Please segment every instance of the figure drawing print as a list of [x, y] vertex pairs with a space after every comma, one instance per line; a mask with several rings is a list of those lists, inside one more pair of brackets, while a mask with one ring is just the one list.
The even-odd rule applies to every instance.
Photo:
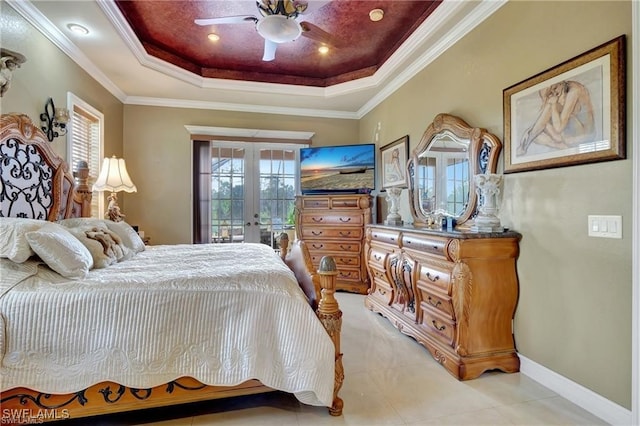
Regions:
[[605, 99], [610, 99], [603, 84], [606, 79], [602, 72], [606, 69], [601, 64], [589, 69], [564, 74], [536, 85], [520, 93], [514, 101], [512, 123], [517, 123], [514, 129], [515, 158], [527, 161], [545, 158], [551, 158], [606, 149], [610, 149], [610, 142], [604, 138], [602, 134], [608, 134], [608, 129], [603, 129], [603, 113], [610, 106], [605, 104]]

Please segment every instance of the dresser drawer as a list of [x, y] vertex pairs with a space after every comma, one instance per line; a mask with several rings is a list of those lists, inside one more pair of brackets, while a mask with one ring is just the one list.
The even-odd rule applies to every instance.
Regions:
[[422, 324], [430, 330], [432, 335], [444, 343], [450, 346], [454, 345], [456, 332], [455, 327], [455, 322], [449, 318], [443, 316], [440, 312], [435, 309], [432, 309], [427, 303], [421, 303], [422, 315]]
[[386, 260], [390, 253], [387, 251], [378, 249], [374, 247], [369, 250], [367, 262], [373, 267], [376, 267], [382, 270], [384, 270], [386, 266]]
[[333, 227], [334, 228], [307, 226], [302, 229], [302, 239], [305, 240], [330, 238], [343, 240], [350, 239], [361, 240], [363, 236], [363, 228]]
[[345, 252], [360, 253], [363, 245], [359, 242], [353, 242], [349, 241], [341, 242], [308, 241], [306, 244], [308, 248], [311, 252], [318, 250], [333, 252]]
[[438, 255], [446, 258], [446, 248], [448, 240], [447, 238], [429, 237], [422, 235], [419, 236], [408, 233], [402, 235], [402, 246], [406, 248]]
[[316, 213], [303, 213], [301, 216], [302, 223], [307, 226], [312, 225], [329, 225], [334, 226], [338, 225], [347, 226], [362, 226], [364, 223], [364, 219], [362, 214], [351, 214], [347, 213], [343, 214], [325, 214], [321, 211]]
[[[359, 267], [361, 262], [360, 261], [360, 254], [351, 255], [346, 253], [341, 255], [335, 254], [331, 254], [337, 265], [339, 270], [341, 266], [348, 266]], [[313, 264], [317, 267], [320, 261], [326, 254], [317, 252], [311, 254], [311, 259]]]
[[391, 230], [381, 229], [374, 229], [371, 233], [371, 237], [372, 241], [378, 241], [382, 243], [392, 244], [394, 245], [398, 245], [400, 238], [400, 232]]
[[335, 197], [331, 198], [330, 203], [330, 209], [360, 209], [368, 206], [368, 204], [363, 206], [359, 205], [361, 204], [362, 197], [356, 196], [344, 196], [340, 197]]
[[432, 286], [425, 286], [424, 282], [420, 281], [417, 284], [421, 298], [421, 303], [428, 305], [432, 308], [440, 311], [443, 315], [452, 320], [455, 320], [455, 316], [451, 297], [433, 290]]
[[450, 296], [451, 294], [451, 280], [453, 264], [449, 266], [442, 262], [442, 264], [438, 263], [428, 264], [419, 261], [419, 269], [417, 286], [421, 288], [426, 288], [433, 287], [438, 288], [440, 292]]
[[[368, 297], [373, 297], [387, 305], [391, 304], [393, 297], [393, 291], [386, 281], [386, 280], [378, 278], [378, 273], [376, 272], [374, 276], [373, 281], [372, 289]], [[381, 274], [384, 275], [384, 273]]]
[[352, 268], [344, 266], [345, 267], [339, 266], [338, 271], [337, 280], [348, 281], [361, 282], [364, 278], [362, 275], [362, 271], [358, 268]]
[[329, 209], [330, 203], [329, 197], [300, 197], [301, 205], [301, 209]]

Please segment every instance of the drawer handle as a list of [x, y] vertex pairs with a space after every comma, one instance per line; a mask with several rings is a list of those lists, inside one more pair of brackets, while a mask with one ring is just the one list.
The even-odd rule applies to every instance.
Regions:
[[407, 244], [412, 244], [412, 240], [408, 240], [407, 238], [406, 243]]
[[382, 258], [382, 256], [377, 254], [374, 255], [375, 260], [380, 261]]
[[311, 231], [311, 232], [314, 236], [318, 236], [322, 235], [323, 232], [321, 231]]
[[320, 249], [324, 247], [324, 245], [322, 244], [312, 244], [312, 247], [315, 249]]
[[351, 235], [351, 231], [340, 231], [339, 234], [344, 237], [349, 236]]
[[312, 221], [317, 222], [315, 223], [319, 223], [323, 221], [323, 219], [321, 216], [320, 218], [312, 217]]
[[346, 246], [342, 245], [340, 245], [340, 247], [342, 250], [349, 251], [353, 248], [352, 247], [351, 245]]
[[434, 250], [438, 250], [438, 246], [434, 245], [432, 246]]
[[439, 280], [439, 275], [432, 276], [430, 272], [427, 272], [426, 277], [431, 281], [435, 283], [436, 282]]
[[378, 292], [382, 295], [386, 295], [387, 292], [386, 291], [382, 289], [378, 289]]
[[351, 220], [351, 218], [350, 217], [345, 220], [341, 217], [340, 220], [341, 222], [346, 223], [350, 222]]
[[441, 303], [441, 301], [437, 300], [434, 304], [434, 299], [430, 296], [429, 296], [427, 301], [430, 305], [434, 307], [438, 307]]
[[446, 326], [443, 325], [439, 326], [435, 320], [432, 320], [432, 323], [435, 328], [439, 331], [442, 331], [446, 329]]
[[347, 258], [348, 259], [340, 258], [339, 257], [340, 263], [345, 264], [351, 264], [353, 261], [353, 259]]

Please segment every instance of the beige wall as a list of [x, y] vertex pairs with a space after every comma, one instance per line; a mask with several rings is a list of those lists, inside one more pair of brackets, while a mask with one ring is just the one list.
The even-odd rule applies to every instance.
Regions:
[[[67, 92], [71, 92], [104, 114], [105, 124], [105, 153], [122, 154], [122, 128], [123, 104], [39, 32], [3, 0], [0, 4], [2, 16], [0, 20], [1, 46], [23, 54], [28, 60], [14, 71], [10, 89], [0, 99], [0, 109], [2, 113], [17, 112], [27, 114], [36, 125], [40, 125], [40, 117], [48, 98], [52, 98], [57, 107], [65, 107], [67, 100]], [[57, 153], [66, 159], [67, 137], [59, 137], [53, 140], [52, 146]]]
[[[586, 387], [626, 408], [631, 409], [631, 234], [632, 168], [631, 159], [611, 162], [505, 175], [504, 199], [500, 216], [504, 225], [522, 233], [521, 251], [518, 266], [520, 297], [515, 319], [515, 334], [517, 349], [522, 355]], [[460, 116], [472, 125], [486, 128], [503, 139], [502, 90], [622, 34], [631, 37], [631, 2], [522, 2], [509, 2], [360, 121], [360, 136], [370, 135], [378, 122], [382, 124], [380, 145], [409, 133], [412, 150], [417, 145], [423, 132], [437, 113], [445, 112]], [[587, 218], [588, 214], [623, 215], [623, 240], [587, 237]], [[403, 219], [411, 218], [405, 191]], [[628, 159], [633, 148], [630, 129], [628, 129]], [[501, 155], [499, 171], [504, 163]]]
[[262, 114], [126, 105], [125, 109], [124, 132], [124, 154], [129, 172], [138, 189], [137, 194], [126, 194], [127, 203], [125, 212], [129, 223], [138, 224], [154, 244], [191, 243], [191, 150], [190, 135], [184, 125], [229, 127], [274, 130], [308, 131], [314, 132], [313, 145], [358, 143], [358, 124], [356, 120], [329, 119]]

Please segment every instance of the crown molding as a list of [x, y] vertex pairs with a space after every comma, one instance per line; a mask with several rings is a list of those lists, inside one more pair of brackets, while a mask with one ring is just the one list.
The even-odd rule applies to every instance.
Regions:
[[19, 0], [6, 0], [6, 2], [50, 41], [61, 50], [115, 97], [123, 103], [127, 95], [116, 85], [79, 49], [29, 1]]
[[[505, 4], [509, 0], [496, 0], [494, 1], [484, 1], [468, 15], [453, 27], [439, 40], [430, 46], [430, 48], [409, 66], [400, 72], [395, 79], [388, 84], [365, 104], [357, 113], [358, 118], [361, 118], [369, 112], [422, 70], [463, 37], [471, 31]], [[438, 9], [446, 4], [451, 4], [451, 2], [444, 2], [436, 10], [433, 21], [430, 20], [431, 16], [424, 22], [422, 26], [431, 26], [436, 27], [447, 23], [447, 19], [453, 11], [448, 10], [446, 16], [435, 15]], [[465, 2], [454, 2], [453, 3], [462, 4]]]
[[315, 134], [315, 132], [276, 130], [269, 130], [242, 128], [217, 127], [207, 126], [202, 126], [186, 125], [184, 126], [191, 135], [199, 135], [244, 138], [271, 139], [296, 140], [310, 140]]
[[126, 98], [125, 104], [130, 105], [152, 106], [182, 108], [188, 108], [208, 110], [214, 110], [255, 113], [286, 115], [322, 118], [349, 119], [355, 120], [360, 118], [354, 112], [331, 110], [309, 109], [246, 104], [239, 104], [205, 101], [161, 98], [143, 97], [131, 96]]

